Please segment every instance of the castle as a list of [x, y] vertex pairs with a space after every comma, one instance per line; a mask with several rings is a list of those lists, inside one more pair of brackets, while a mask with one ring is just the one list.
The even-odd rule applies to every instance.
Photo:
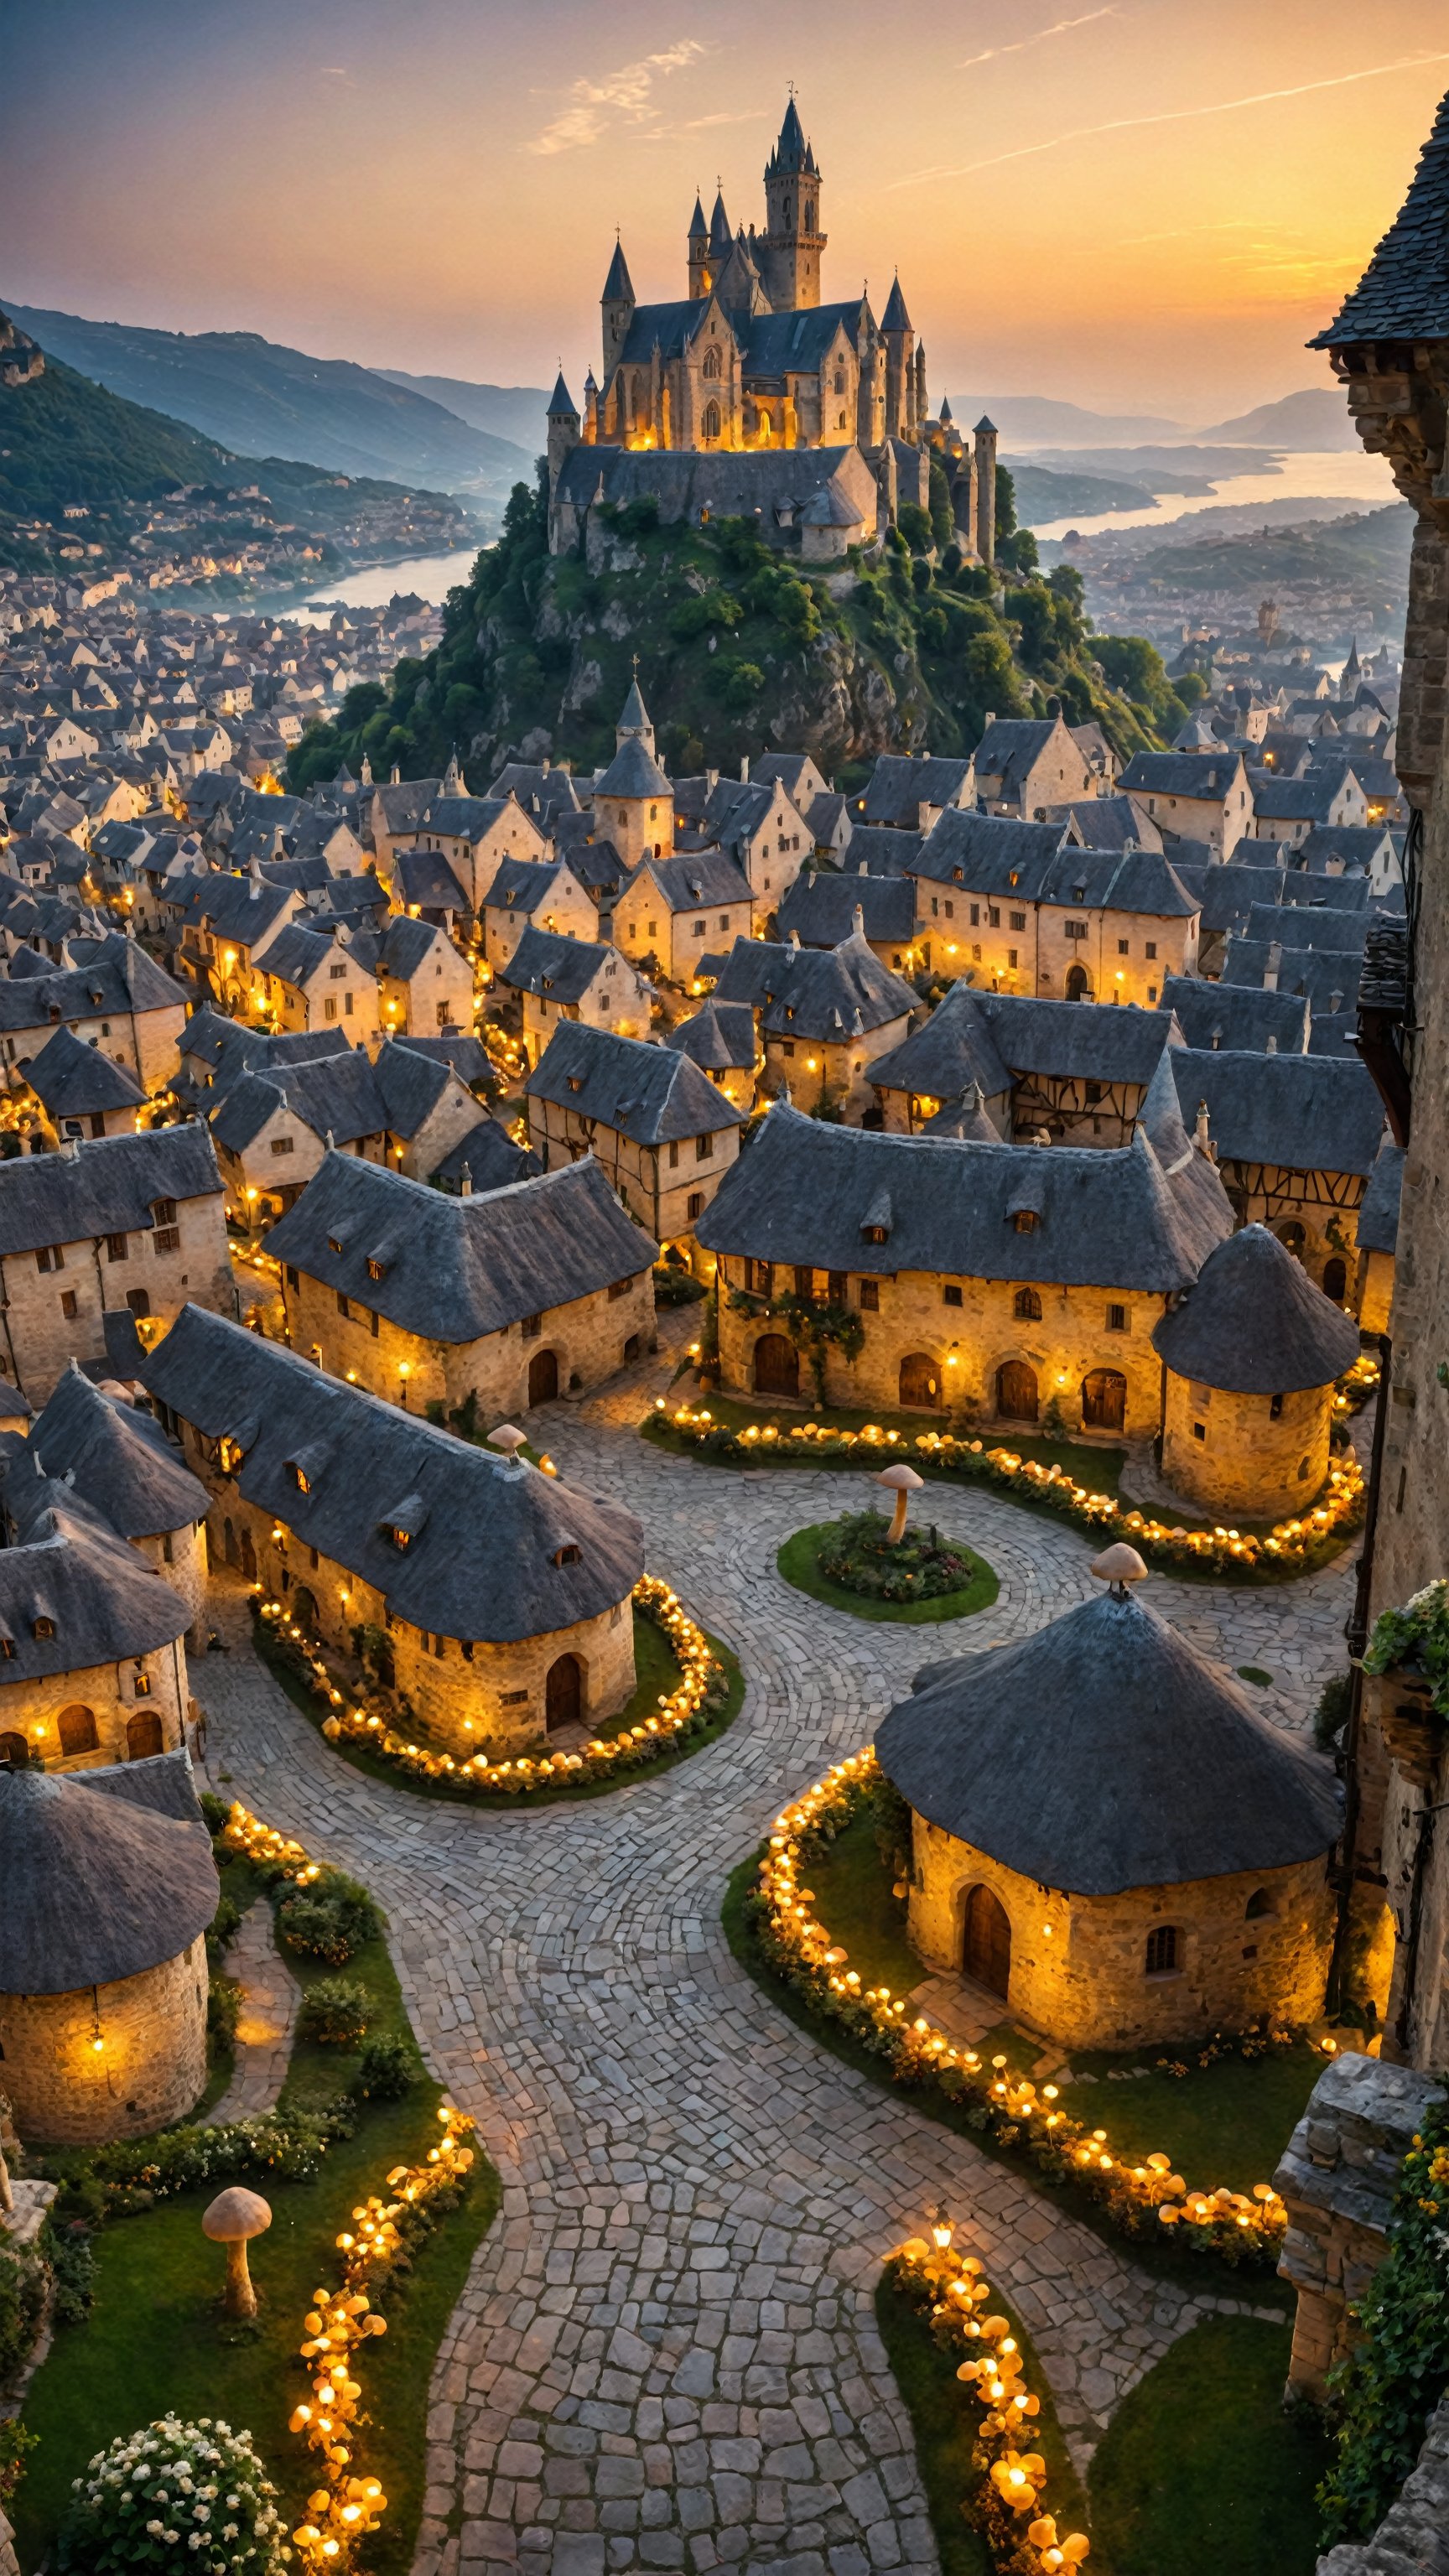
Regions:
[[547, 413], [551, 549], [568, 551], [584, 536], [590, 507], [651, 495], [669, 520], [746, 515], [774, 542], [797, 544], [807, 560], [828, 560], [895, 521], [901, 503], [929, 506], [931, 451], [945, 465], [962, 552], [992, 561], [996, 431], [984, 420], [967, 450], [943, 402], [939, 418], [929, 413], [924, 352], [896, 277], [879, 323], [865, 292], [840, 303], [822, 303], [823, 177], [792, 96], [764, 173], [766, 229], [732, 230], [720, 189], [708, 225], [697, 196], [687, 236], [687, 294], [676, 302], [639, 303], [621, 242], [617, 242], [602, 291], [602, 383], [589, 371], [580, 415], [560, 372]]

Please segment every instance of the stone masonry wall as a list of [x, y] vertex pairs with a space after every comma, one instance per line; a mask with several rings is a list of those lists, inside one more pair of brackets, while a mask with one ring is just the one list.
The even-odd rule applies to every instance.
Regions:
[[[1313, 2019], [1322, 2008], [1333, 1911], [1322, 1860], [1255, 1875], [1242, 1873], [1176, 1886], [1132, 1890], [1106, 1898], [1048, 1892], [917, 1815], [907, 1929], [913, 1946], [932, 1969], [960, 1972], [964, 1910], [970, 1887], [984, 1883], [1006, 1909], [1012, 1933], [1008, 2002], [1015, 2013], [1068, 2047], [1122, 2048], [1186, 2038], [1220, 2027], [1240, 2029], [1264, 2013], [1291, 2022]], [[1178, 1931], [1178, 1969], [1149, 1976], [1145, 1966], [1148, 1934], [1170, 1924]], [[1249, 1917], [1247, 1904], [1266, 1895], [1271, 1911]]]
[[765, 1035], [765, 1089], [775, 1096], [788, 1085], [793, 1105], [809, 1112], [823, 1096], [833, 1095], [846, 1116], [847, 1123], [856, 1124], [875, 1101], [868, 1074], [870, 1065], [903, 1043], [909, 1029], [909, 1014], [903, 1014], [843, 1044], [829, 1044]]
[[283, 1271], [283, 1297], [292, 1349], [319, 1358], [324, 1369], [396, 1404], [404, 1395], [409, 1408], [420, 1413], [434, 1399], [456, 1407], [471, 1393], [477, 1394], [483, 1429], [516, 1417], [528, 1408], [529, 1367], [537, 1355], [552, 1350], [557, 1358], [559, 1393], [588, 1391], [649, 1349], [655, 1330], [652, 1273], [646, 1265], [614, 1297], [606, 1287], [542, 1313], [541, 1330], [525, 1335], [520, 1322], [466, 1344], [431, 1342], [378, 1315], [353, 1298], [344, 1318], [336, 1291], [289, 1264]]
[[[137, 1693], [137, 1665], [131, 1660], [0, 1685], [0, 1740], [11, 1734], [23, 1737], [29, 1749], [42, 1755], [47, 1768], [80, 1771], [131, 1759], [128, 1728], [153, 1716], [161, 1724], [162, 1750], [169, 1751], [182, 1744], [188, 1685], [184, 1646], [178, 1641], [141, 1658], [139, 1670], [150, 1691]], [[59, 1717], [67, 1709], [88, 1710], [95, 1720], [96, 1748], [70, 1756], [62, 1755]]]
[[181, 1955], [129, 1979], [61, 1995], [21, 1996], [0, 1992], [0, 2044], [4, 2051], [5, 2084], [19, 2135], [26, 2141], [77, 2146], [145, 2134], [182, 2116], [197, 2101], [206, 2083], [206, 2010], [208, 1978], [204, 1939], [199, 1935]]
[[36, 1409], [46, 1403], [72, 1355], [84, 1363], [105, 1359], [104, 1312], [126, 1309], [129, 1292], [144, 1294], [148, 1312], [169, 1325], [189, 1300], [231, 1317], [236, 1311], [221, 1192], [177, 1203], [177, 1248], [159, 1251], [155, 1234], [140, 1229], [126, 1235], [126, 1258], [114, 1260], [91, 1240], [62, 1246], [63, 1267], [41, 1272], [34, 1252], [15, 1253], [0, 1261], [0, 1371], [20, 1387]]
[[1317, 2562], [1317, 2576], [1449, 2576], [1449, 2400], [1446, 2396], [1430, 2419], [1418, 2462], [1376, 2532], [1365, 2542], [1340, 2544]]
[[1328, 1473], [1332, 1386], [1283, 1394], [1279, 1418], [1272, 1418], [1272, 1397], [1202, 1387], [1169, 1371], [1165, 1375], [1162, 1475], [1185, 1502], [1205, 1511], [1261, 1522], [1301, 1514], [1314, 1503]]
[[671, 1161], [671, 1145], [646, 1146], [557, 1104], [534, 1097], [528, 1103], [530, 1142], [548, 1170], [555, 1170], [591, 1150], [625, 1208], [663, 1245], [687, 1242], [696, 1223], [739, 1153], [739, 1130], [734, 1124], [709, 1132], [710, 1152], [700, 1158], [696, 1138], [677, 1139], [677, 1160]]
[[198, 1523], [174, 1531], [132, 1542], [185, 1605], [191, 1617], [186, 1640], [189, 1651], [204, 1651], [206, 1639], [206, 1572], [204, 1524]]
[[1389, 2219], [1398, 2171], [1430, 2104], [1441, 2090], [1432, 2080], [1412, 2070], [1356, 2054], [1334, 2059], [1318, 2079], [1273, 2180], [1288, 2209], [1288, 2227], [1278, 2270], [1298, 2291], [1288, 2385], [1321, 2399], [1329, 2370], [1348, 2350], [1355, 2332], [1348, 2308], [1360, 2299], [1387, 2249]]

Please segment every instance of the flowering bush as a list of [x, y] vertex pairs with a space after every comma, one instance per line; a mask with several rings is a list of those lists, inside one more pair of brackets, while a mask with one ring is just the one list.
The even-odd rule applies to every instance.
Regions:
[[1405, 1605], [1384, 1611], [1376, 1622], [1364, 1656], [1364, 1670], [1377, 1676], [1402, 1665], [1418, 1672], [1432, 1685], [1432, 1705], [1438, 1713], [1449, 1716], [1449, 1582], [1440, 1577], [1411, 1597]]
[[28, 2353], [37, 2334], [45, 2296], [46, 2274], [44, 2265], [31, 2249], [16, 2250], [0, 2237], [0, 2385]]
[[360, 1948], [383, 1931], [383, 1915], [365, 1888], [341, 1871], [327, 1869], [319, 1873], [301, 1892], [284, 1897], [278, 1909], [278, 1928], [284, 1942], [297, 1951], [321, 1957], [334, 1966], [341, 1966]]
[[882, 1513], [869, 1511], [840, 1517], [820, 1532], [816, 1553], [821, 1574], [844, 1589], [871, 1599], [905, 1603], [941, 1597], [965, 1589], [973, 1579], [974, 1562], [967, 1551], [940, 1543], [930, 1531], [910, 1528], [894, 1546], [889, 1540], [890, 1523]]
[[119, 2141], [89, 2151], [83, 2160], [67, 2154], [62, 2173], [70, 2192], [98, 2200], [98, 2214], [125, 2215], [186, 2190], [263, 2173], [284, 2181], [307, 2182], [316, 2179], [329, 2144], [352, 2134], [356, 2119], [344, 2098], [326, 2112], [310, 2113], [273, 2111], [214, 2126], [182, 2125], [138, 2141]]
[[73, 2482], [73, 2497], [60, 2530], [57, 2552], [60, 2569], [90, 2576], [118, 2576], [131, 2569], [171, 2569], [192, 2576], [273, 2576], [289, 2558], [282, 2518], [248, 2432], [234, 2433], [227, 2423], [205, 2419], [186, 2424], [168, 2416], [117, 2441], [91, 2459], [84, 2475]]
[[304, 1992], [297, 2024], [302, 2037], [321, 2043], [343, 2047], [353, 2047], [363, 2037], [376, 2006], [371, 1992], [361, 1981], [341, 1975], [320, 1979]]

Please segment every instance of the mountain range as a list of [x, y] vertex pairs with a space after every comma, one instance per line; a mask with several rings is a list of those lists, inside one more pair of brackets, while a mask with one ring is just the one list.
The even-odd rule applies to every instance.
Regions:
[[1103, 415], [1067, 402], [1036, 396], [951, 396], [955, 421], [965, 431], [985, 412], [1014, 447], [1076, 450], [1133, 445], [1254, 445], [1296, 452], [1346, 450], [1359, 444], [1340, 393], [1328, 387], [1303, 390], [1218, 423], [1192, 426], [1165, 417]]
[[530, 459], [542, 451], [545, 443], [548, 391], [541, 387], [484, 385], [445, 375], [409, 374], [404, 371], [380, 368], [372, 371], [394, 384], [405, 387], [443, 406], [474, 427], [517, 444]]

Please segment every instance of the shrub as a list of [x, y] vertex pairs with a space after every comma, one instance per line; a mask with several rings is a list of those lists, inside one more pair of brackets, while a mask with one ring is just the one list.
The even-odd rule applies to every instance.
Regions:
[[729, 673], [724, 685], [723, 694], [727, 703], [733, 708], [744, 708], [752, 704], [764, 686], [765, 675], [761, 666], [749, 661], [740, 661]]
[[420, 2080], [422, 2071], [415, 2049], [405, 2036], [395, 2033], [379, 2033], [363, 2043], [352, 2088], [354, 2095], [363, 2099], [391, 2100], [400, 2098]]
[[187, 2424], [168, 2416], [118, 2440], [92, 2458], [83, 2477], [73, 2481], [72, 2499], [58, 2535], [57, 2558], [60, 2569], [85, 2576], [121, 2576], [121, 2571], [185, 2564], [191, 2576], [277, 2576], [287, 2555], [283, 2519], [248, 2432], [234, 2433], [226, 2423], [209, 2419]]
[[1402, 2167], [1396, 2189], [1388, 2252], [1358, 2306], [1359, 2339], [1329, 2379], [1330, 2411], [1338, 2434], [1339, 2456], [1319, 2490], [1324, 2549], [1369, 2534], [1382, 2518], [1412, 2467], [1449, 2372], [1449, 2309], [1443, 2293], [1444, 2232], [1449, 2210], [1449, 2106], [1436, 2102]]
[[1333, 1748], [1349, 1718], [1352, 1685], [1350, 1673], [1333, 1674], [1325, 1681], [1313, 1714], [1312, 1725], [1314, 1740], [1321, 1750], [1327, 1751]]
[[231, 1802], [210, 1791], [202, 1791], [199, 1802], [208, 1829], [214, 1840], [222, 1834], [230, 1818]]
[[374, 2010], [374, 2000], [368, 1988], [359, 1980], [341, 1975], [321, 1979], [304, 1993], [298, 2023], [300, 2036], [324, 2044], [351, 2047], [362, 2039]]
[[329, 1869], [311, 1887], [283, 1900], [278, 1911], [278, 1925], [283, 1939], [290, 1948], [325, 1959], [330, 1965], [341, 1967], [362, 1945], [381, 1934], [384, 1918], [366, 1889], [344, 1873]]
[[94, 2301], [94, 2256], [90, 2229], [78, 2219], [59, 2226], [50, 2212], [41, 2231], [42, 2250], [51, 2267], [53, 2280], [52, 2313], [57, 2324], [64, 2326], [82, 2323]]
[[244, 1990], [239, 1981], [213, 1970], [209, 1980], [207, 2015], [208, 2037], [218, 2049], [229, 2055], [234, 2052]]
[[25, 2455], [38, 2444], [39, 2437], [30, 2431], [17, 2418], [0, 2422], [0, 2509], [9, 2503], [24, 2473]]
[[941, 1597], [968, 1587], [974, 1570], [967, 1551], [941, 1544], [935, 1530], [908, 1529], [900, 1541], [891, 1545], [888, 1536], [890, 1524], [880, 1513], [871, 1511], [842, 1517], [821, 1537], [816, 1554], [821, 1573], [844, 1589], [868, 1598], [902, 1603]]
[[0, 2239], [0, 2385], [32, 2349], [45, 2297], [46, 2279], [43, 2263], [31, 2251], [16, 2251]]

